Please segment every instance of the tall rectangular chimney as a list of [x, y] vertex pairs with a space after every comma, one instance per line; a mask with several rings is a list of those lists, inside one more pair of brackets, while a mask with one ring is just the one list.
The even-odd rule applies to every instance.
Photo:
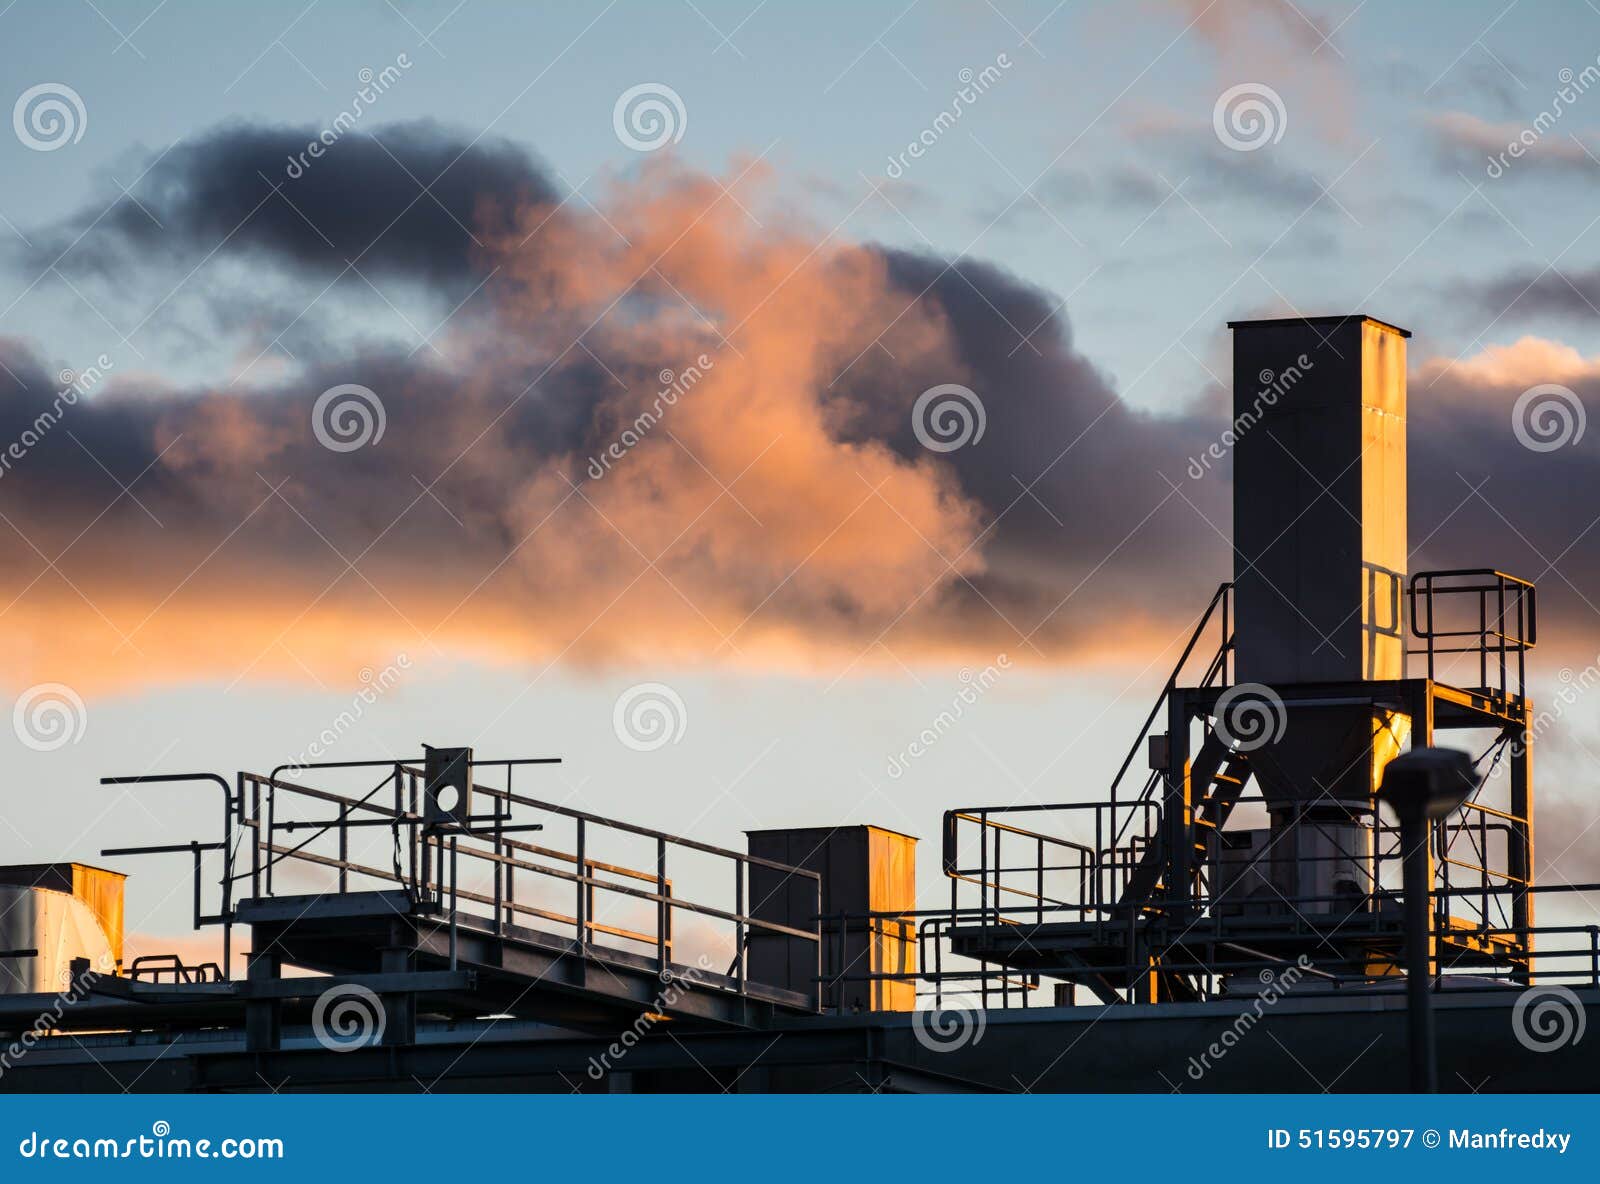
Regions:
[[1234, 530], [1237, 681], [1274, 684], [1395, 679], [1404, 677], [1403, 587], [1407, 563], [1405, 341], [1410, 332], [1360, 314], [1350, 316], [1234, 321]]

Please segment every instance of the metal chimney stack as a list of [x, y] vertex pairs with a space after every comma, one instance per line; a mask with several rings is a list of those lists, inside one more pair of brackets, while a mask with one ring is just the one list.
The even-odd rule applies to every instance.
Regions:
[[1273, 878], [1285, 896], [1367, 895], [1371, 891], [1369, 832], [1356, 821], [1370, 812], [1381, 768], [1403, 743], [1410, 721], [1362, 700], [1360, 683], [1404, 678], [1403, 589], [1407, 567], [1406, 330], [1359, 315], [1229, 322], [1234, 334], [1234, 504], [1236, 681], [1275, 688], [1316, 683], [1328, 691], [1287, 707], [1278, 739], [1249, 755], [1272, 819]]

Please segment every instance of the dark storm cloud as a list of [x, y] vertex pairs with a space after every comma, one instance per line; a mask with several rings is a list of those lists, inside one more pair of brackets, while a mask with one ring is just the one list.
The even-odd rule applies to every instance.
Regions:
[[[142, 644], [188, 676], [241, 649], [337, 654], [397, 636], [507, 657], [864, 653], [882, 641], [900, 655], [1038, 652], [1054, 660], [1134, 650], [1148, 658], [1179, 633], [1230, 569], [1228, 458], [1195, 475], [1191, 464], [1227, 426], [1227, 395], [1205, 389], [1178, 415], [1155, 417], [1133, 409], [1076, 343], [1059, 299], [989, 264], [833, 242], [774, 219], [756, 229], [713, 179], [665, 161], [621, 181], [601, 215], [555, 199], [526, 157], [417, 127], [384, 133], [389, 150], [434, 177], [454, 158], [470, 164], [444, 193], [482, 241], [479, 248], [437, 210], [369, 254], [418, 279], [486, 283], [483, 309], [442, 339], [443, 356], [318, 338], [290, 372], [238, 390], [160, 390], [144, 375], [114, 373], [62, 410], [60, 376], [27, 344], [0, 345], [0, 439], [26, 442], [0, 475], [2, 584], [21, 638], [69, 638], [91, 665], [119, 652], [146, 678]], [[1549, 348], [1424, 374], [1412, 384], [1413, 566], [1496, 565], [1537, 576], [1547, 557], [1580, 588], [1600, 585], [1596, 540], [1570, 505], [1600, 505], [1593, 449], [1535, 453], [1519, 445], [1509, 418], [1518, 391], [1538, 380], [1567, 381], [1600, 416], [1594, 366]], [[109, 246], [126, 266], [159, 265], [178, 247], [198, 250], [229, 217], [261, 273], [315, 288], [343, 264], [277, 213], [260, 226], [238, 172], [277, 156], [301, 134], [237, 127], [218, 130], [151, 174], [168, 236], [116, 219]], [[368, 240], [416, 190], [384, 176], [371, 143], [346, 137], [299, 182], [331, 177], [308, 205], [352, 244]], [[356, 382], [382, 403], [384, 431], [366, 446], [338, 452], [318, 437], [315, 409], [323, 392]], [[916, 428], [924, 393], [944, 386], [970, 389], [982, 425], [961, 448], [933, 449]], [[1555, 631], [1582, 627], [1589, 609], [1545, 572]], [[404, 194], [358, 209], [331, 179], [361, 176]], [[694, 370], [694, 383], [663, 405], [660, 388]], [[196, 620], [228, 637], [195, 651]]]
[[62, 270], [92, 268], [118, 275], [161, 264], [188, 269], [212, 252], [259, 261], [271, 267], [331, 278], [353, 261], [363, 273], [410, 278], [455, 292], [474, 286], [488, 270], [478, 249], [482, 236], [503, 228], [518, 208], [552, 200], [553, 187], [527, 153], [498, 139], [470, 142], [426, 122], [347, 132], [312, 159], [306, 149], [318, 139], [318, 129], [228, 124], [170, 150], [109, 213], [92, 202], [38, 242], [30, 253], [34, 267], [44, 267], [70, 246]]
[[[1141, 413], [1123, 401], [1109, 378], [1075, 347], [1064, 309], [1049, 294], [985, 263], [963, 261], [953, 267], [934, 257], [889, 253], [892, 279], [909, 295], [925, 293], [947, 316], [957, 350], [987, 408], [986, 432], [980, 442], [947, 455], [964, 491], [981, 502], [996, 524], [987, 538], [996, 596], [1022, 601], [1033, 620], [1070, 595], [1102, 610], [1179, 617], [1223, 579], [1229, 564], [1229, 545], [1205, 521], [1229, 531], [1227, 492], [1221, 481], [1192, 481], [1186, 467], [1220, 426], [1193, 416], [1159, 417]], [[920, 447], [901, 408], [898, 423], [885, 417], [874, 424], [876, 432], [909, 457]], [[1184, 558], [1184, 571], [1174, 578], [1172, 558]]]
[[1580, 320], [1591, 323], [1600, 313], [1600, 267], [1580, 268], [1551, 268], [1525, 267], [1510, 271], [1488, 281], [1475, 283], [1476, 303], [1488, 316], [1522, 319], [1543, 316]]
[[1538, 582], [1542, 645], [1535, 658], [1541, 667], [1575, 664], [1580, 668], [1592, 662], [1600, 633], [1600, 441], [1600, 365], [1552, 342], [1529, 338], [1455, 365], [1440, 359], [1421, 365], [1411, 379], [1409, 419], [1412, 568], [1496, 567]]

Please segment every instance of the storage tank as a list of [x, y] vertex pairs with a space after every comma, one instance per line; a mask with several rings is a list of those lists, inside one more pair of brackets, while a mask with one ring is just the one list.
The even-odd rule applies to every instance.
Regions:
[[0, 959], [0, 994], [55, 993], [72, 988], [72, 962], [86, 958], [92, 971], [111, 975], [120, 969], [123, 947], [124, 874], [77, 863], [0, 866], [0, 951], [36, 950], [33, 957]]

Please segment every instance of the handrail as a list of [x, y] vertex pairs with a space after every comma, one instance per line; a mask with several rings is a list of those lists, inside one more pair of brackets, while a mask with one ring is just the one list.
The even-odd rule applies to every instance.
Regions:
[[1207, 671], [1207, 676], [1200, 686], [1209, 686], [1220, 664], [1220, 672], [1225, 683], [1227, 675], [1227, 654], [1233, 647], [1230, 617], [1230, 598], [1233, 585], [1230, 580], [1220, 584], [1201, 616], [1184, 649], [1110, 785], [1110, 801], [1115, 807], [1118, 787], [1146, 739], [1151, 727], [1171, 693], [1176, 687], [1189, 658], [1203, 636], [1214, 612], [1222, 606], [1222, 642]]
[[[235, 787], [218, 774], [206, 772], [109, 776], [100, 778], [101, 785], [121, 785], [214, 782], [222, 789], [224, 796], [224, 818], [223, 837], [220, 846], [223, 863], [220, 910], [216, 917], [204, 919], [220, 921], [223, 927], [223, 977], [228, 979], [232, 954], [232, 931], [233, 917], [232, 900], [234, 851], [233, 824], [235, 813], [242, 815], [242, 785], [238, 791], [238, 801], [235, 797]], [[195, 926], [199, 927], [202, 920], [200, 908], [200, 846], [191, 843], [187, 849], [194, 853]], [[125, 854], [155, 853], [162, 848], [148, 848], [144, 850], [124, 849]]]
[[[524, 795], [507, 788], [477, 784], [473, 791], [495, 804], [483, 821], [429, 831], [414, 791], [422, 772], [403, 761], [377, 763], [393, 772], [359, 797], [269, 776], [241, 772], [240, 784], [257, 790], [261, 817], [252, 821], [256, 848], [267, 866], [286, 859], [337, 870], [342, 893], [350, 876], [399, 881], [413, 897], [441, 906], [450, 923], [452, 959], [458, 917], [477, 916], [477, 909], [461, 912], [461, 904], [486, 906], [482, 919], [497, 932], [522, 915], [574, 928], [577, 952], [584, 955], [599, 934], [652, 947], [665, 974], [675, 950], [671, 922], [679, 910], [735, 926], [737, 993], [746, 994], [751, 984], [744, 964], [748, 934], [804, 940], [823, 950], [820, 922], [811, 930], [756, 916], [746, 909], [746, 882], [752, 868], [768, 869], [807, 883], [821, 905], [821, 873]], [[665, 859], [674, 846], [728, 860], [737, 870], [737, 904], [731, 909], [674, 894]], [[653, 842], [657, 853], [649, 871], [594, 858], [585, 850], [596, 829]], [[375, 825], [395, 829], [395, 867], [387, 870], [350, 859], [348, 832]], [[516, 840], [511, 833], [544, 827], [516, 822], [513, 811], [521, 807], [543, 822], [556, 817], [575, 826], [575, 852]], [[653, 907], [656, 922], [648, 933], [624, 920], [609, 925], [598, 916], [594, 902], [597, 891]], [[573, 907], [564, 912], [544, 906], [550, 901], [514, 891], [520, 874], [571, 884]], [[335, 818], [290, 819], [279, 797], [328, 804]], [[460, 883], [469, 866], [492, 869], [494, 886]], [[305, 848], [332, 830], [340, 843], [337, 856]], [[278, 835], [314, 829], [310, 838], [291, 846]], [[401, 872], [402, 847], [412, 851], [410, 874]], [[332, 767], [352, 770], [372, 766], [373, 762], [342, 762]], [[393, 790], [392, 804], [371, 800], [388, 788]], [[491, 765], [534, 762], [481, 761], [474, 764]], [[270, 878], [262, 895], [273, 895]]]
[[[1411, 634], [1425, 645], [1406, 652], [1426, 656], [1427, 677], [1434, 680], [1436, 655], [1477, 654], [1479, 667], [1479, 690], [1506, 699], [1513, 693], [1506, 656], [1516, 656], [1515, 698], [1526, 698], [1525, 653], [1537, 645], [1537, 603], [1535, 583], [1493, 568], [1465, 568], [1413, 572], [1407, 587]], [[1477, 628], [1441, 628], [1435, 619], [1435, 601], [1438, 596], [1477, 596]], [[1498, 657], [1498, 686], [1490, 683], [1490, 655]], [[1439, 644], [1459, 639], [1473, 639], [1458, 645]]]
[[[673, 919], [678, 910], [733, 925], [736, 949], [733, 989], [746, 996], [752, 987], [746, 963], [748, 936], [758, 934], [810, 942], [822, 961], [821, 872], [514, 793], [510, 788], [476, 784], [473, 791], [494, 803], [492, 812], [462, 822], [432, 825], [421, 811], [417, 782], [426, 775], [403, 759], [278, 766], [270, 775], [240, 771], [233, 785], [217, 774], [176, 774], [104, 779], [109, 784], [211, 780], [225, 789], [224, 842], [119, 850], [123, 855], [186, 851], [195, 857], [195, 925], [235, 923], [234, 882], [248, 880], [251, 899], [273, 898], [272, 868], [282, 861], [292, 860], [337, 871], [336, 893], [350, 892], [351, 877], [399, 883], [415, 908], [449, 925], [451, 965], [455, 967], [459, 918], [490, 926], [499, 937], [520, 913], [574, 927], [573, 953], [587, 957], [598, 933], [652, 946], [662, 975], [673, 971]], [[735, 875], [732, 909], [674, 894], [666, 856], [675, 847], [731, 861]], [[753, 869], [763, 869], [803, 882], [816, 897], [813, 925], [784, 916], [789, 925], [758, 915], [762, 901], [747, 909]], [[648, 871], [592, 857], [585, 845], [596, 829], [653, 843], [655, 854]], [[390, 770], [378, 784], [347, 794], [285, 779], [281, 774], [290, 769]], [[545, 827], [512, 815], [518, 806], [539, 818], [569, 820], [575, 829], [573, 852], [518, 841], [511, 835]], [[607, 925], [593, 906], [597, 891], [654, 907], [653, 933], [631, 928], [631, 916]], [[213, 849], [224, 852], [223, 909], [216, 916], [201, 913], [200, 856]], [[351, 838], [371, 834], [371, 827], [393, 831], [394, 867], [386, 869], [352, 859]], [[549, 892], [516, 898], [517, 872], [571, 885], [572, 915], [547, 908]], [[247, 870], [235, 876], [234, 826], [250, 834], [251, 856]], [[473, 766], [506, 768], [555, 762], [540, 758], [527, 760], [473, 760]], [[458, 866], [463, 856], [478, 879], [460, 883]], [[488, 913], [461, 912], [461, 903], [488, 906]], [[153, 973], [156, 962], [140, 962], [140, 973]], [[165, 974], [178, 972], [165, 961]]]
[[[919, 948], [930, 952], [912, 969], [896, 971], [852, 970], [837, 977], [842, 981], [907, 981], [931, 988], [918, 993], [942, 1006], [944, 994], [983, 995], [983, 1007], [1012, 1006], [1012, 991], [1023, 1008], [1028, 1006], [1028, 992], [1039, 988], [1041, 976], [1069, 981], [1084, 972], [1083, 965], [1065, 956], [1057, 966], [1042, 958], [1024, 970], [950, 951], [949, 931], [1000, 926], [1020, 931], [1017, 939], [1024, 941], [1044, 916], [1069, 920], [1099, 916], [1114, 926], [1121, 905], [1055, 904], [1039, 908], [1027, 906], [1025, 916], [997, 916], [992, 906], [982, 908], [894, 910], [891, 920], [915, 923]], [[1523, 990], [1530, 974], [1539, 982], [1559, 982], [1600, 989], [1600, 927], [1592, 925], [1547, 925], [1528, 928], [1486, 924], [1441, 935], [1445, 940], [1585, 936], [1582, 945], [1530, 944], [1525, 951], [1526, 965], [1504, 964], [1497, 968], [1443, 965], [1439, 977], [1461, 992]], [[1282, 936], [1283, 930], [1268, 922], [1255, 933], [1240, 931], [1220, 941], [1204, 929], [1186, 929], [1162, 945], [1159, 931], [1151, 931], [1151, 956], [1213, 942], [1242, 956], [1237, 960], [1210, 960], [1207, 965], [1219, 975], [1260, 969], [1264, 962], [1285, 961], [1242, 944], [1257, 938], [1268, 940]], [[1365, 991], [1404, 981], [1398, 977], [1306, 967], [1305, 974], [1322, 986], [1296, 986], [1297, 998], [1350, 990]], [[1401, 931], [1394, 915], [1375, 911], [1341, 923], [1349, 930], [1378, 934], [1397, 944]], [[1568, 893], [1594, 893], [1600, 884], [1506, 885], [1491, 888], [1493, 895]], [[1479, 887], [1435, 890], [1430, 894], [1443, 900], [1474, 897]], [[850, 925], [869, 924], [886, 913], [864, 911], [840, 914]], [[1344, 896], [1328, 895], [1296, 898], [1296, 904], [1344, 903]], [[1197, 908], [1206, 903], [1203, 897], [1187, 902]], [[1287, 920], [1304, 925], [1304, 919], [1291, 916]]]
[[[966, 807], [943, 813], [942, 862], [944, 874], [951, 880], [952, 908], [957, 904], [957, 887], [962, 883], [977, 885], [986, 908], [992, 890], [997, 909], [1004, 894], [1041, 902], [1055, 899], [1046, 894], [1043, 883], [1046, 873], [1079, 872], [1079, 896], [1099, 902], [1103, 895], [1105, 876], [1132, 875], [1138, 862], [1137, 843], [1157, 841], [1151, 830], [1151, 811], [1160, 812], [1154, 789], [1161, 783], [1162, 773], [1154, 769], [1137, 798], [1124, 802], [1117, 799], [1120, 787], [1212, 623], [1220, 618], [1222, 636], [1197, 685], [1210, 688], [1219, 677], [1226, 683], [1233, 644], [1231, 612], [1232, 582], [1220, 583], [1197, 620], [1172, 670], [1111, 781], [1107, 802]], [[998, 822], [992, 815], [1079, 809], [1095, 809], [1095, 846], [1088, 847], [1068, 839]], [[1009, 834], [1038, 847], [1037, 865], [1009, 868], [1000, 864], [1000, 836]], [[978, 867], [961, 867], [959, 848], [960, 822], [978, 825], [982, 857]], [[1056, 867], [1045, 862], [1045, 845], [1082, 855], [1080, 862]], [[1028, 875], [1035, 881], [1030, 891], [1002, 881], [1007, 873]], [[989, 863], [989, 835], [994, 836], [995, 866]], [[1130, 831], [1142, 817], [1144, 834], [1132, 835]]]

